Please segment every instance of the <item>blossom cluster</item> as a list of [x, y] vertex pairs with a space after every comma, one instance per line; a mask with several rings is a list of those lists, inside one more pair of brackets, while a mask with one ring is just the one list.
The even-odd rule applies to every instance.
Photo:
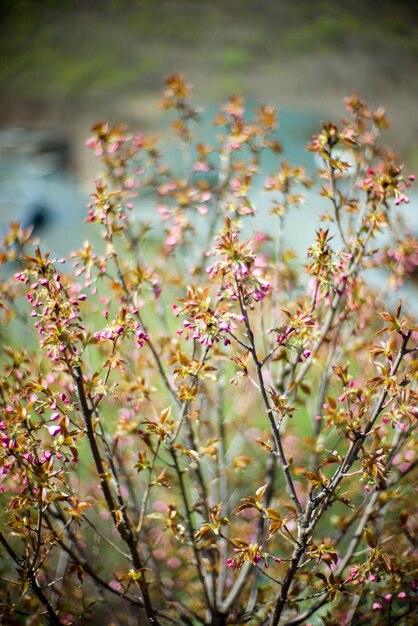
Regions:
[[[415, 502], [418, 325], [405, 291], [398, 306], [391, 304], [396, 290], [413, 280], [418, 261], [417, 238], [405, 228], [402, 213], [412, 179], [379, 140], [388, 123], [382, 109], [373, 110], [355, 93], [346, 100], [348, 119], [325, 123], [309, 144], [319, 166], [315, 173], [280, 160], [275, 109], [266, 105], [249, 112], [242, 97], [233, 94], [215, 117], [216, 136], [205, 145], [194, 137], [200, 111], [191, 103], [191, 86], [177, 73], [166, 79], [162, 105], [169, 113], [182, 160], [173, 171], [154, 139], [100, 121], [87, 144], [102, 166], [86, 215], [104, 241], [85, 242], [66, 265], [44, 252], [28, 231], [13, 223], [0, 251], [0, 505], [0, 622], [75, 626], [80, 623], [223, 626], [230, 624], [270, 625], [333, 624], [413, 624], [416, 591]], [[329, 209], [319, 219], [315, 237], [302, 261], [286, 246], [285, 223], [293, 210], [309, 210], [310, 191], [317, 183]], [[259, 230], [256, 219], [263, 182], [270, 213], [267, 233]], [[134, 207], [144, 200], [154, 208], [155, 230]], [[260, 172], [265, 150], [277, 159], [272, 172]], [[372, 272], [386, 272], [387, 283], [377, 291]], [[386, 230], [384, 245], [378, 237]]]

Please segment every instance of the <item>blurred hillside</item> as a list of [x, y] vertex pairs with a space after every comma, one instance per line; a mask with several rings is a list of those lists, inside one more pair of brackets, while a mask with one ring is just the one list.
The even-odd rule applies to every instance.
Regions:
[[0, 125], [56, 129], [70, 134], [77, 151], [93, 122], [103, 118], [157, 130], [161, 114], [158, 99], [163, 77], [172, 70], [184, 73], [195, 86], [195, 100], [203, 105], [224, 99], [229, 92], [238, 91], [251, 98], [270, 102], [284, 108], [320, 114], [324, 118], [342, 115], [342, 98], [355, 88], [374, 105], [384, 104], [393, 123], [392, 141], [410, 163], [418, 167], [418, 7], [415, 1], [390, 2], [386, 0], [372, 1], [290, 0], [199, 0], [3, 0], [0, 4], [1, 33], [0, 44]]

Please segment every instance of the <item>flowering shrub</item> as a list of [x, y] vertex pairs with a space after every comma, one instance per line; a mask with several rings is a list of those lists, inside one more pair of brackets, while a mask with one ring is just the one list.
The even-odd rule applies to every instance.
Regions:
[[[413, 476], [418, 462], [413, 433], [417, 414], [417, 327], [405, 307], [388, 304], [391, 294], [418, 265], [418, 242], [397, 220], [413, 177], [405, 176], [394, 155], [377, 143], [387, 123], [383, 110], [371, 111], [356, 94], [346, 100], [348, 118], [339, 124], [325, 123], [308, 147], [322, 161], [320, 193], [330, 204], [301, 266], [284, 244], [283, 229], [287, 215], [303, 202], [303, 192], [314, 184], [304, 169], [279, 160], [264, 182], [272, 210], [267, 233], [250, 229], [257, 208], [252, 191], [263, 151], [281, 152], [274, 135], [276, 120], [273, 108], [262, 106], [251, 117], [238, 96], [232, 96], [214, 121], [219, 135], [213, 145], [195, 144], [194, 127], [200, 116], [190, 103], [190, 88], [179, 75], [168, 77], [162, 105], [175, 111], [173, 126], [185, 161], [182, 175], [173, 174], [153, 140], [104, 123], [97, 124], [87, 144], [100, 159], [103, 171], [89, 205], [88, 218], [103, 235], [104, 244], [85, 243], [66, 263], [37, 248], [28, 231], [13, 223], [0, 256], [5, 269], [1, 289], [2, 336], [0, 449], [1, 493], [1, 623], [44, 624], [258, 625], [414, 623], [413, 604], [417, 592]], [[156, 242], [151, 227], [132, 212], [135, 195], [152, 199], [165, 231], [163, 244]], [[387, 272], [387, 285], [377, 293], [364, 270]], [[378, 238], [382, 231], [388, 232], [384, 247]], [[21, 342], [7, 339], [23, 332]]]

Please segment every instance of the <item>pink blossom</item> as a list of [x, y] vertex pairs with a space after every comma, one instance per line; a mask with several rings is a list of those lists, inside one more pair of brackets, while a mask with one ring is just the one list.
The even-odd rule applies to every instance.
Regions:
[[160, 195], [166, 195], [173, 191], [177, 188], [177, 183], [173, 181], [162, 185], [159, 187], [158, 191]]
[[194, 171], [199, 172], [208, 172], [210, 169], [209, 165], [206, 162], [202, 161], [198, 161], [194, 166]]
[[136, 324], [136, 333], [137, 343], [138, 347], [143, 347], [149, 340], [150, 339], [147, 333], [145, 333], [144, 329], [138, 324]]
[[166, 558], [166, 553], [164, 550], [158, 549], [153, 552], [153, 557], [156, 559], [161, 560], [165, 560]]
[[262, 557], [261, 555], [257, 553], [257, 554], [254, 555], [254, 561], [256, 564], [260, 561]]
[[116, 580], [113, 580], [109, 582], [109, 586], [116, 591], [120, 592], [124, 591], [120, 582]]
[[410, 201], [409, 197], [408, 197], [404, 194], [400, 192], [398, 192], [394, 203], [396, 206], [402, 203], [409, 203]]
[[164, 501], [160, 500], [156, 500], [153, 504], [153, 509], [161, 513], [166, 514], [168, 510], [168, 506], [167, 505]]
[[56, 435], [61, 431], [61, 426], [60, 426], [56, 424], [54, 425], [47, 426], [47, 428], [49, 432], [50, 435], [54, 437]]
[[26, 272], [19, 272], [21, 273], [16, 273], [14, 277], [15, 277], [16, 280], [25, 284], [28, 284], [29, 280]]

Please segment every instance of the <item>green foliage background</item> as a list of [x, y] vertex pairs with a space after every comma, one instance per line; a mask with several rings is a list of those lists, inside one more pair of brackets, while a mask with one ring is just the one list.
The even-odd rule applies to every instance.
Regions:
[[[418, 95], [414, 78], [418, 65], [418, 11], [415, 1], [365, 1], [349, 0], [343, 3], [330, 0], [258, 1], [236, 0], [100, 0], [3, 0], [0, 5], [1, 34], [0, 41], [0, 121], [7, 123], [59, 122], [70, 125], [86, 115], [95, 119], [118, 112], [122, 102], [131, 96], [159, 92], [162, 76], [173, 70], [180, 71], [196, 84], [196, 94], [201, 101], [217, 101], [232, 91], [240, 91], [246, 96], [272, 100], [283, 106], [315, 107], [325, 115], [333, 115], [343, 97], [353, 88], [359, 89], [365, 98], [388, 106], [390, 116], [405, 122], [397, 131], [397, 139], [402, 151], [406, 142], [411, 156], [414, 149], [410, 141], [413, 119], [412, 104]], [[135, 119], [140, 113], [136, 111], [131, 114]]]

